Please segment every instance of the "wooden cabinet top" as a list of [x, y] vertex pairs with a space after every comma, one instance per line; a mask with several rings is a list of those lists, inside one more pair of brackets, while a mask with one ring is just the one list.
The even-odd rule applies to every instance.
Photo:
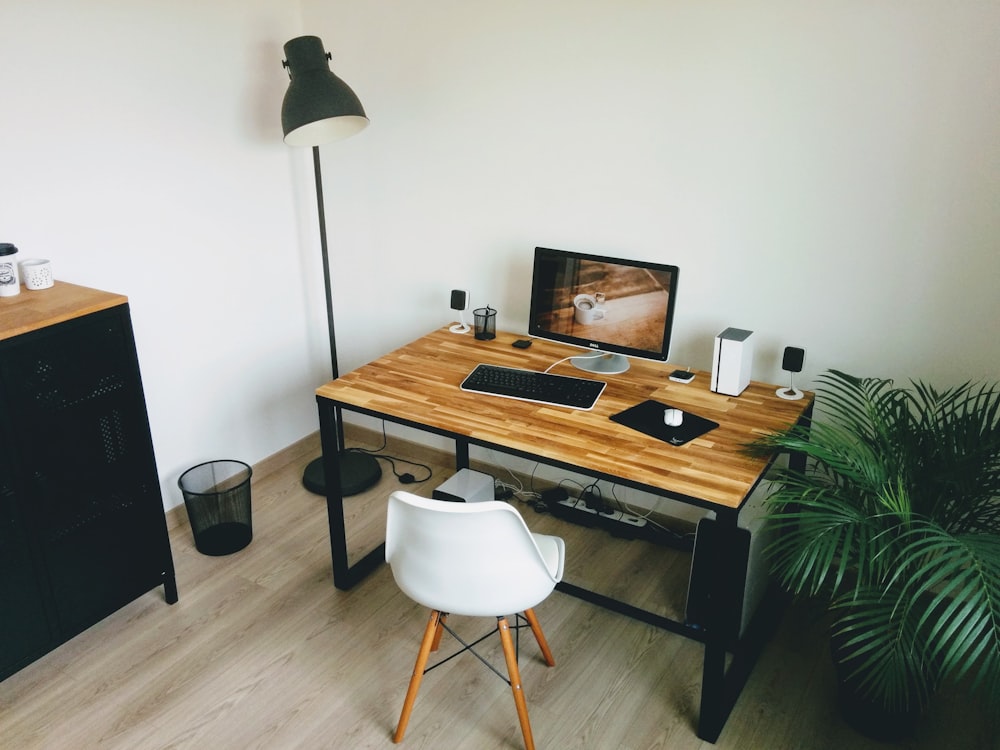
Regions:
[[33, 291], [22, 289], [21, 293], [13, 297], [0, 297], [0, 341], [102, 310], [127, 303], [127, 296], [106, 292], [57, 280], [50, 289]]

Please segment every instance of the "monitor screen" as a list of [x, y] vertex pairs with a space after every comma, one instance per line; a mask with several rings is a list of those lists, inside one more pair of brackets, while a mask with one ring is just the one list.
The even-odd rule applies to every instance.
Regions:
[[529, 318], [529, 334], [590, 349], [596, 353], [573, 358], [573, 364], [584, 370], [609, 374], [623, 372], [628, 369], [628, 356], [664, 361], [668, 358], [678, 277], [677, 266], [622, 259], [537, 247], [534, 259]]

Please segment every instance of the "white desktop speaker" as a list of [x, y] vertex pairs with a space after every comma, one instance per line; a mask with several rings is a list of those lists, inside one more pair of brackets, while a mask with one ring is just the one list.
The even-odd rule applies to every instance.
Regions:
[[753, 346], [752, 331], [729, 327], [716, 337], [714, 342], [713, 363], [710, 387], [712, 391], [731, 396], [739, 396], [749, 384], [753, 358]]
[[469, 291], [456, 289], [451, 291], [450, 302], [451, 309], [459, 312], [460, 322], [454, 324], [449, 329], [454, 333], [465, 333], [471, 329], [466, 322], [464, 316], [464, 311], [468, 309], [469, 303]]
[[794, 387], [794, 373], [801, 372], [803, 367], [804, 357], [805, 352], [803, 348], [789, 346], [784, 349], [782, 364], [782, 369], [789, 373], [789, 388], [778, 388], [775, 395], [787, 400], [795, 400], [802, 399], [804, 395], [802, 391]]

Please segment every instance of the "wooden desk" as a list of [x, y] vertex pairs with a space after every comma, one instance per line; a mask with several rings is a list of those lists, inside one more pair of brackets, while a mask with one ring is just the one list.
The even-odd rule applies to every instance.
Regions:
[[[526, 351], [510, 346], [517, 336], [499, 331], [495, 340], [478, 342], [471, 334], [455, 335], [444, 327], [317, 389], [328, 499], [335, 586], [348, 589], [384, 560], [384, 547], [380, 546], [352, 566], [348, 565], [344, 523], [343, 498], [339, 496], [339, 464], [334, 458], [343, 445], [341, 408], [381, 418], [455, 440], [456, 468], [469, 466], [469, 446], [478, 446], [541, 462], [715, 511], [721, 528], [736, 531], [741, 508], [775, 457], [751, 458], [742, 452], [743, 446], [760, 435], [781, 429], [811, 416], [812, 393], [797, 402], [777, 398], [775, 386], [753, 382], [738, 399], [709, 391], [710, 373], [702, 372], [688, 385], [668, 380], [669, 365], [633, 359], [626, 374], [598, 377], [609, 384], [592, 411], [581, 411], [463, 392], [458, 385], [479, 362], [542, 370], [580, 350], [539, 339]], [[694, 628], [623, 604], [565, 583], [559, 589], [706, 643], [698, 735], [714, 743], [750, 670], [735, 661], [727, 672], [724, 661], [728, 650], [741, 657], [739, 644], [733, 643], [731, 617], [710, 627]], [[719, 427], [682, 446], [673, 446], [610, 420], [610, 416], [651, 398], [719, 423]], [[551, 370], [558, 374], [585, 375], [566, 361]], [[733, 560], [720, 561], [713, 579], [724, 579]], [[756, 649], [749, 649], [747, 659], [752, 666]]]

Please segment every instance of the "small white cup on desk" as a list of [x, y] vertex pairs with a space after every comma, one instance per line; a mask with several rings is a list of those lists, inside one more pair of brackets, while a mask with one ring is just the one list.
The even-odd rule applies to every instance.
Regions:
[[51, 288], [54, 283], [50, 261], [46, 259], [27, 259], [19, 263], [20, 275], [26, 289], [31, 290], [41, 290]]

